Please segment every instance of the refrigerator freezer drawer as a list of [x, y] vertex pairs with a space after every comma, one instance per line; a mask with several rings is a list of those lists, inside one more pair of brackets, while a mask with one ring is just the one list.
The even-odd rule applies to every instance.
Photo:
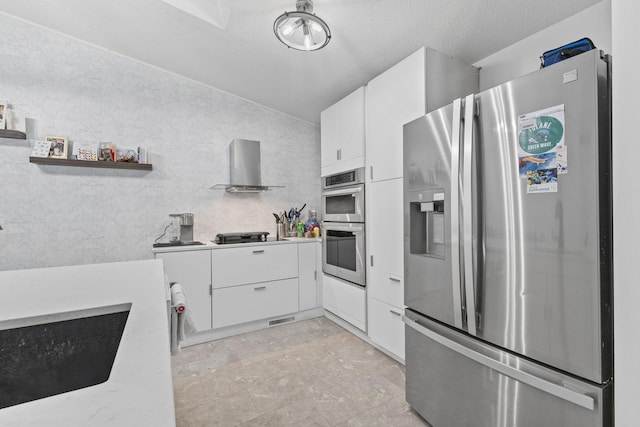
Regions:
[[598, 386], [584, 382], [485, 344], [475, 339], [434, 322], [407, 310], [405, 319], [406, 325], [406, 356], [407, 402], [431, 424], [438, 427], [453, 426], [485, 427], [506, 426], [519, 426], [607, 427], [612, 425], [611, 406], [612, 385]]

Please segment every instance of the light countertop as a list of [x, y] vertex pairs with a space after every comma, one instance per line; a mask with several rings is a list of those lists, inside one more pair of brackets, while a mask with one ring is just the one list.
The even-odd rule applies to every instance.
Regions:
[[11, 271], [0, 271], [0, 321], [127, 303], [132, 305], [109, 379], [101, 384], [5, 408], [0, 410], [0, 425], [5, 426], [139, 426], [175, 426], [175, 418], [171, 371], [169, 336], [167, 328], [167, 311], [162, 260], [139, 261]]
[[154, 248], [152, 249], [153, 253], [175, 252], [182, 251], [189, 251], [206, 250], [241, 247], [286, 244], [311, 243], [321, 241], [321, 237], [313, 238], [307, 238], [289, 237], [284, 240], [280, 240], [270, 239], [265, 242], [236, 243], [230, 244], [218, 244], [212, 241], [202, 241], [202, 245], [169, 246]]

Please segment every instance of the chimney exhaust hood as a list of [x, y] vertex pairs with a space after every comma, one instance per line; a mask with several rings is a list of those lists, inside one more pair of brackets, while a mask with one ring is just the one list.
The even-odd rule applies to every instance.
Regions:
[[247, 193], [268, 191], [272, 188], [280, 187], [282, 186], [263, 186], [261, 183], [260, 141], [240, 139], [235, 139], [229, 144], [230, 164], [230, 184], [218, 184], [210, 188], [213, 189], [224, 189], [228, 192], [238, 193], [242, 192]]

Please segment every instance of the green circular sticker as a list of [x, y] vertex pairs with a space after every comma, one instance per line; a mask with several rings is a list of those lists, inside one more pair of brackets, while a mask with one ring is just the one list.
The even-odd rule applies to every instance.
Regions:
[[519, 134], [519, 146], [526, 152], [532, 154], [541, 154], [550, 151], [562, 140], [563, 134], [563, 125], [558, 119], [548, 116], [541, 116], [536, 118], [536, 122], [535, 126], [521, 130]]

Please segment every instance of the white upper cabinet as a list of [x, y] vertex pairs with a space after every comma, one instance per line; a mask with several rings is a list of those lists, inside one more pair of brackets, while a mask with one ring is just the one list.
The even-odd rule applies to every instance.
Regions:
[[367, 182], [403, 177], [402, 153], [403, 149], [403, 125], [427, 113], [450, 103], [455, 99], [477, 91], [478, 85], [478, 72], [476, 68], [428, 48], [422, 48], [370, 81], [367, 86], [366, 107], [366, 152]]
[[425, 78], [425, 48], [416, 52], [369, 82], [367, 87], [366, 110], [366, 121], [367, 181], [374, 181], [402, 177], [402, 154], [403, 124], [421, 116], [425, 114], [426, 99]]
[[357, 168], [364, 167], [365, 131], [365, 116], [364, 112], [365, 104], [365, 88], [361, 87], [325, 110], [321, 112], [321, 175], [324, 176]]

